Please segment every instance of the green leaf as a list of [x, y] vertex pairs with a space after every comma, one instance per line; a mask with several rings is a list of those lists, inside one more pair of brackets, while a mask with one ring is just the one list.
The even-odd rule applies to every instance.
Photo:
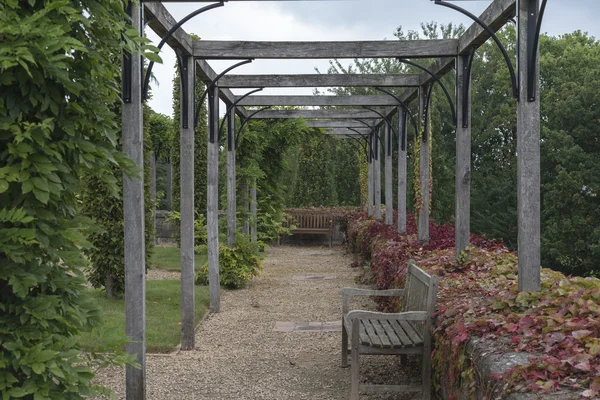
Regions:
[[147, 59], [156, 63], [161, 63], [163, 62], [161, 58], [158, 54], [151, 52], [146, 52], [145, 54], [144, 52], [144, 57], [148, 58]]
[[9, 189], [9, 183], [5, 180], [0, 180], [0, 193], [2, 193]]
[[44, 204], [47, 204], [49, 199], [49, 192], [47, 191], [42, 191], [34, 187], [33, 192], [37, 200]]

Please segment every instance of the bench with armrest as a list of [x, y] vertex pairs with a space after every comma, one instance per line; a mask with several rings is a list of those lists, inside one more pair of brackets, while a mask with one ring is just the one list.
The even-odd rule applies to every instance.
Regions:
[[[329, 247], [332, 247], [333, 220], [333, 216], [331, 212], [327, 212], [304, 210], [284, 210], [287, 215], [283, 225], [288, 228], [294, 226], [294, 229], [290, 232], [293, 234], [323, 234], [328, 236], [329, 240]], [[278, 238], [278, 245], [280, 242]]]
[[[359, 400], [359, 392], [376, 393], [391, 391], [396, 392], [421, 392], [421, 399], [430, 399], [431, 371], [431, 339], [432, 317], [435, 311], [438, 277], [429, 275], [421, 269], [411, 260], [408, 267], [407, 280], [405, 289], [375, 290], [352, 288], [344, 288], [341, 292], [343, 296], [342, 345], [342, 367], [348, 367], [348, 341], [351, 345], [351, 400]], [[370, 355], [402, 355], [419, 354], [423, 355], [422, 370], [422, 385], [381, 385], [359, 384], [359, 354]], [[349, 300], [351, 296], [395, 296], [402, 297], [401, 313], [386, 313], [358, 310], [349, 311]]]

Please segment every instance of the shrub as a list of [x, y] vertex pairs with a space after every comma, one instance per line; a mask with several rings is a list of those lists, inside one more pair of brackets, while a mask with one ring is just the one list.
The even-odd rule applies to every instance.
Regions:
[[[262, 268], [260, 254], [260, 245], [256, 243], [251, 243], [244, 235], [240, 235], [235, 247], [231, 248], [223, 244], [219, 244], [220, 284], [225, 287], [231, 289], [241, 288], [251, 279], [255, 276], [258, 276]], [[196, 276], [196, 284], [201, 285], [208, 285], [208, 262], [198, 272]]]

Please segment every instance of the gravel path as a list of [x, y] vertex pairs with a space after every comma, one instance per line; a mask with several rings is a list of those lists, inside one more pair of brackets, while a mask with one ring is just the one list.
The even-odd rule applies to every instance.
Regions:
[[[242, 290], [222, 292], [221, 313], [209, 315], [197, 330], [196, 350], [167, 356], [147, 356], [147, 394], [149, 400], [198, 400], [263, 399], [275, 400], [294, 399], [349, 399], [350, 369], [340, 368], [341, 332], [280, 332], [272, 330], [276, 321], [303, 322], [329, 322], [339, 320], [341, 315], [340, 287], [354, 286], [357, 272], [349, 267], [351, 261], [342, 248], [298, 247], [282, 246], [271, 248], [264, 262], [264, 273]], [[361, 378], [373, 383], [397, 384], [401, 378], [405, 383], [419, 381], [418, 365], [412, 360], [407, 367], [400, 367], [397, 357], [361, 357]], [[124, 371], [112, 368], [99, 371], [96, 381], [114, 390], [123, 399]], [[407, 399], [415, 397], [396, 395], [362, 396], [369, 399]], [[302, 276], [328, 276], [323, 280], [298, 280]]]

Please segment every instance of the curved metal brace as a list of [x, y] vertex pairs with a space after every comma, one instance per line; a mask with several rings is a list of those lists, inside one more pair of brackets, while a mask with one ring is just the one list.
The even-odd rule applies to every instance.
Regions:
[[527, 78], [528, 86], [527, 90], [528, 94], [528, 101], [533, 103], [536, 99], [536, 91], [537, 85], [535, 84], [536, 68], [537, 59], [541, 27], [547, 3], [547, 0], [542, 0], [541, 6], [537, 18], [535, 31], [533, 39], [533, 46], [530, 45], [530, 40], [528, 40], [528, 65]]
[[[219, 140], [220, 140], [225, 122], [229, 116], [231, 112], [239, 102], [248, 96], [252, 94], [263, 90], [265, 88], [258, 88], [247, 93], [242, 96], [234, 101], [231, 105], [227, 107], [227, 111], [222, 120], [219, 127], [219, 136], [218, 134]], [[234, 149], [231, 147], [232, 143], [228, 143], [228, 150], [231, 151]]]
[[252, 117], [261, 112], [268, 109], [272, 108], [274, 106], [267, 106], [258, 110], [251, 114], [242, 122], [235, 138], [235, 145], [236, 149], [238, 146], [239, 134], [240, 136], [242, 130]]
[[[418, 127], [415, 119], [413, 114], [407, 105], [394, 94], [391, 92], [379, 87], [375, 87], [375, 89], [387, 94], [394, 98], [399, 104], [407, 113], [407, 114], [410, 118], [412, 123], [416, 133], [417, 131], [418, 133]], [[403, 151], [407, 149], [405, 148], [406, 138], [406, 129], [401, 133], [405, 136], [402, 137], [402, 146], [401, 150]]]
[[[388, 118], [375, 109], [365, 106], [361, 106], [364, 108], [371, 111], [376, 113], [382, 117], [382, 118], [388, 126], [394, 135], [398, 136], [398, 133], [394, 128], [391, 122]], [[389, 139], [389, 143], [383, 147], [388, 149], [387, 150], [388, 155], [389, 157], [392, 153], [391, 148], [392, 150], [392, 135], [390, 135]]]
[[[212, 4], [199, 9], [189, 14], [181, 20], [174, 25], [169, 30], [164, 36], [159, 43], [157, 47], [160, 50], [175, 31], [181, 27], [185, 23], [192, 18], [206, 11], [219, 7], [224, 6], [224, 1], [220, 1], [219, 3]], [[154, 63], [152, 60], [149, 64], [145, 75], [144, 82], [142, 89], [142, 98], [144, 102], [148, 98], [149, 82], [151, 73]]]
[[367, 157], [367, 160], [369, 163], [373, 156], [373, 152], [369, 145], [369, 139], [359, 131], [353, 128], [347, 128], [357, 133], [364, 141], [363, 146], [365, 153]]
[[[370, 125], [364, 121], [360, 119], [354, 119], [354, 120], [363, 124], [372, 131], [370, 132], [375, 135], [380, 144], [384, 144], [376, 128]], [[375, 158], [375, 153], [371, 147], [371, 158]], [[348, 128], [351, 129], [353, 128]]]
[[501, 51], [505, 59], [511, 78], [513, 93], [513, 97], [519, 101], [519, 89], [517, 80], [515, 70], [510, 57], [507, 52], [506, 49], [496, 34], [483, 20], [466, 10], [458, 6], [442, 0], [434, 0], [434, 4], [445, 6], [461, 13], [470, 18], [483, 28], [490, 35]]
[[355, 140], [358, 144], [357, 146], [356, 143], [352, 142], [351, 142], [359, 152], [362, 150], [366, 151], [365, 152], [366, 157], [367, 156], [367, 152], [366, 145], [359, 139], [353, 136], [347, 135], [343, 136], [346, 138]]
[[209, 90], [217, 83], [219, 79], [232, 70], [238, 67], [252, 62], [254, 59], [249, 59], [242, 61], [231, 66], [227, 68], [215, 77], [206, 87], [202, 95], [201, 96], [197, 106], [195, 115], [194, 120], [194, 127], [197, 127], [199, 118], [200, 109], [204, 100], [207, 95]]
[[456, 111], [454, 103], [450, 94], [447, 88], [438, 76], [429, 69], [413, 61], [401, 58], [397, 58], [399, 62], [411, 65], [422, 70], [428, 74], [440, 85], [444, 92], [449, 103], [452, 113], [453, 118], [453, 122], [456, 126], [457, 120]]

